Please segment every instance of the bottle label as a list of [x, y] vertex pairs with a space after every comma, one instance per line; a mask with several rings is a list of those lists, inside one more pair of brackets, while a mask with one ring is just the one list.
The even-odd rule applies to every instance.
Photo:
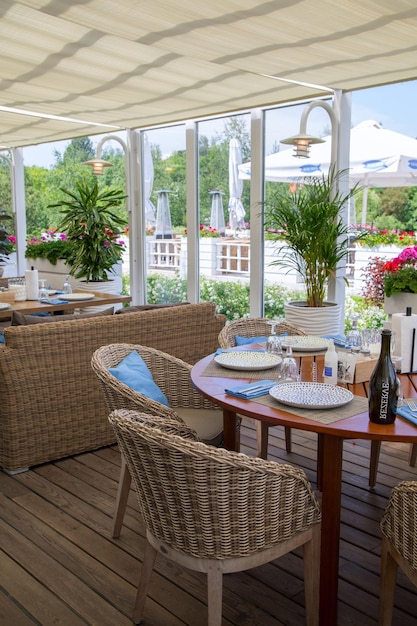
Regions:
[[333, 373], [333, 367], [330, 365], [325, 365], [324, 370], [324, 374], [322, 374], [326, 377], [332, 377]]
[[381, 391], [380, 412], [379, 416], [382, 421], [387, 419], [389, 400], [390, 383], [387, 381], [382, 382]]

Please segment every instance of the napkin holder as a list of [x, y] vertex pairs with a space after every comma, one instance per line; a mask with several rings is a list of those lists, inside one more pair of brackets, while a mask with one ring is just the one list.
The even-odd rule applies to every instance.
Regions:
[[417, 315], [413, 314], [409, 315], [401, 314], [392, 314], [391, 321], [391, 326], [392, 330], [395, 335], [394, 356], [401, 357], [399, 366], [401, 373], [417, 372]]
[[7, 290], [5, 291], [0, 291], [0, 302], [14, 302], [15, 300], [15, 294], [13, 290]]
[[338, 383], [359, 383], [369, 381], [371, 375], [377, 363], [378, 357], [372, 358], [362, 356], [343, 351], [338, 351]]

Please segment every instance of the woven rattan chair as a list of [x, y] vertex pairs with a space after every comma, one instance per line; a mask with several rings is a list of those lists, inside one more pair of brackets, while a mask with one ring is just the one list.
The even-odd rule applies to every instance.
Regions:
[[[235, 336], [250, 337], [267, 336], [271, 334], [271, 327], [266, 318], [243, 318], [231, 322], [224, 327], [219, 334], [219, 346], [224, 349], [237, 346]], [[257, 443], [257, 454], [262, 458], [267, 458], [268, 440], [268, 431], [270, 426], [256, 419]], [[282, 322], [276, 325], [275, 330], [276, 334], [301, 335], [307, 334], [300, 329], [286, 322]], [[291, 453], [291, 428], [284, 427], [285, 437], [286, 451]]]
[[208, 626], [220, 626], [222, 622], [222, 574], [249, 569], [271, 561], [303, 545], [306, 621], [309, 626], [318, 626], [318, 601], [320, 518], [319, 504], [303, 471], [293, 467], [217, 448], [173, 434], [161, 431], [158, 427], [164, 420], [125, 410], [111, 412], [109, 418], [135, 484], [140, 510], [146, 526], [147, 541], [139, 586], [133, 613], [133, 622], [141, 623], [150, 580], [157, 553], [189, 569], [208, 573]]
[[[92, 358], [92, 368], [98, 378], [109, 412], [120, 408], [130, 409], [168, 418], [175, 421], [182, 420], [195, 431], [201, 440], [214, 445], [220, 445], [222, 441], [223, 415], [221, 410], [194, 390], [191, 384], [190, 373], [192, 366], [173, 356], [149, 347], [127, 344], [110, 344], [95, 351]], [[143, 359], [151, 372], [155, 382], [165, 394], [171, 406], [168, 407], [128, 387], [109, 373], [108, 369], [116, 366], [135, 349]], [[131, 479], [122, 456], [122, 463], [112, 531], [112, 537], [119, 537], [127, 502]]]
[[380, 626], [390, 626], [392, 622], [392, 617], [398, 565], [412, 583], [417, 587], [417, 481], [403, 481], [393, 488], [385, 513], [381, 522], [382, 539], [380, 600]]

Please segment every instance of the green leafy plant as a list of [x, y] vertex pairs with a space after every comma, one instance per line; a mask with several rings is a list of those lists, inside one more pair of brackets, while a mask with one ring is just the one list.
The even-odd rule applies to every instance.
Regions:
[[116, 263], [121, 260], [124, 246], [120, 236], [126, 223], [125, 217], [117, 211], [125, 197], [120, 191], [115, 189], [100, 190], [95, 177], [91, 183], [85, 182], [77, 183], [74, 191], [60, 188], [66, 196], [58, 203], [49, 206], [59, 208], [64, 217], [57, 228], [66, 233], [67, 239], [72, 245], [67, 261], [71, 268], [70, 272], [76, 279], [84, 278], [88, 281], [105, 281], [109, 280], [108, 274]]
[[7, 213], [3, 208], [0, 211], [0, 265], [7, 263], [8, 258], [11, 252], [14, 250], [15, 238], [13, 235], [10, 235], [4, 223], [4, 222], [8, 222], [13, 221], [13, 217], [7, 214]]
[[306, 178], [295, 190], [278, 191], [266, 205], [265, 225], [269, 234], [276, 233], [273, 237], [277, 242], [286, 244], [280, 246], [280, 258], [271, 263], [298, 272], [304, 281], [307, 295], [307, 307], [322, 307], [326, 296], [329, 277], [335, 277], [338, 265], [348, 257], [349, 229], [344, 223], [341, 213], [344, 206], [357, 190], [356, 185], [345, 194], [338, 190], [339, 181], [347, 173], [344, 171], [336, 172], [332, 169], [327, 176]]
[[26, 258], [38, 259], [39, 258], [47, 260], [52, 264], [56, 265], [59, 259], [67, 260], [72, 252], [72, 243], [67, 238], [51, 239], [40, 239], [33, 237], [27, 241], [25, 255]]
[[413, 246], [404, 249], [397, 257], [385, 263], [383, 267], [384, 275], [384, 290], [387, 297], [400, 293], [417, 293], [417, 246]]
[[380, 229], [370, 226], [363, 227], [359, 227], [358, 232], [360, 236], [359, 244], [363, 246], [374, 247], [380, 245], [393, 245], [401, 247], [405, 247], [414, 244], [416, 240], [416, 236], [414, 232], [410, 231]]

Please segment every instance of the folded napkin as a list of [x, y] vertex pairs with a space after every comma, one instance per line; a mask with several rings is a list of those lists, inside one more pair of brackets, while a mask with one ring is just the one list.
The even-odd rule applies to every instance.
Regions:
[[231, 388], [226, 388], [225, 392], [229, 395], [245, 399], [249, 399], [268, 394], [270, 389], [278, 383], [276, 381], [266, 380], [262, 380], [249, 384], [241, 385]]
[[68, 300], [64, 300], [55, 298], [42, 298], [41, 297], [40, 302], [47, 304], [57, 305], [62, 304], [67, 304], [68, 302]]
[[345, 348], [349, 347], [346, 341], [346, 338], [342, 335], [324, 335], [323, 338], [332, 339], [333, 339], [334, 345], [340, 347]]
[[403, 407], [398, 407], [397, 410], [397, 414], [417, 426], [417, 414], [416, 412], [412, 412], [410, 408], [406, 405], [401, 406]]

